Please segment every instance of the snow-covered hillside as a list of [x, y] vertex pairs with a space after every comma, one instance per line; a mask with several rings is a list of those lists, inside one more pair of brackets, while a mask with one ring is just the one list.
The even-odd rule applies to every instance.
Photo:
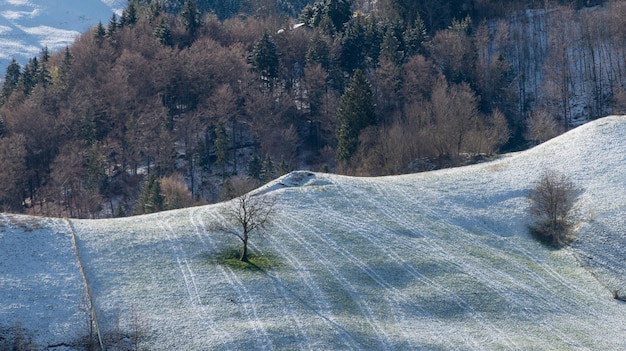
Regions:
[[[291, 173], [257, 191], [277, 198], [277, 211], [269, 235], [253, 239], [253, 252], [269, 259], [269, 269], [245, 270], [219, 263], [223, 252], [239, 246], [236, 238], [210, 230], [212, 223], [222, 221], [222, 204], [121, 219], [71, 221], [93, 295], [97, 318], [106, 344], [115, 340], [111, 335], [134, 335], [133, 330], [142, 332], [137, 341], [143, 348], [153, 350], [187, 349], [192, 350], [222, 349], [391, 350], [438, 349], [486, 350], [605, 350], [626, 348], [626, 304], [611, 298], [611, 290], [626, 289], [624, 266], [626, 189], [626, 117], [609, 117], [587, 124], [538, 147], [484, 164], [413, 175], [375, 178], [355, 178], [304, 172]], [[80, 330], [87, 312], [78, 295], [85, 290], [72, 245], [70, 221], [41, 219], [34, 229], [6, 215], [0, 236], [2, 275], [0, 279], [0, 327], [21, 324], [41, 346], [60, 342], [63, 318]], [[554, 251], [539, 244], [527, 235], [527, 191], [547, 167], [566, 173], [583, 191], [577, 205], [579, 236], [570, 249]], [[76, 335], [68, 333], [67, 344]]]
[[3, 79], [6, 68], [13, 58], [23, 65], [31, 58], [39, 55], [42, 49], [47, 46], [49, 50], [54, 51], [61, 49], [72, 43], [77, 36], [101, 21], [106, 25], [114, 12], [119, 14], [128, 1], [124, 0], [2, 0], [0, 4], [0, 71]]

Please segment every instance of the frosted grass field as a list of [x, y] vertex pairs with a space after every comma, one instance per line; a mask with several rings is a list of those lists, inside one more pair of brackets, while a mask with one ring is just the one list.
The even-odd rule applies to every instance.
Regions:
[[[296, 171], [257, 190], [260, 196], [276, 196], [278, 206], [269, 235], [252, 238], [252, 253], [268, 258], [271, 265], [260, 270], [245, 270], [221, 263], [220, 255], [239, 244], [234, 237], [210, 230], [213, 223], [223, 221], [221, 204], [121, 219], [97, 220], [72, 220], [103, 333], [116, 329], [126, 333], [138, 324], [145, 333], [140, 345], [147, 350], [222, 350], [260, 349], [277, 350], [502, 350], [602, 350], [626, 348], [626, 304], [611, 298], [611, 291], [625, 288], [624, 271], [626, 188], [626, 117], [610, 117], [587, 124], [529, 151], [503, 156], [490, 163], [413, 175], [373, 178], [355, 178]], [[578, 237], [570, 248], [556, 251], [542, 246], [527, 235], [527, 192], [546, 167], [567, 173], [583, 190], [577, 203]], [[39, 286], [39, 294], [52, 295], [63, 316], [81, 316], [76, 301], [84, 290], [68, 238], [68, 222], [45, 219], [43, 228], [25, 232], [6, 225], [0, 235], [0, 245], [35, 251], [29, 240], [48, 241], [43, 249], [60, 254], [56, 259], [67, 262], [63, 270], [39, 268], [55, 279], [68, 278], [66, 298], [55, 297], [58, 287]], [[0, 300], [15, 306], [16, 294], [8, 295], [6, 287], [35, 286], [38, 278], [10, 264], [3, 254], [0, 267], [8, 267], [22, 285], [1, 277]], [[10, 316], [30, 316], [28, 302], [0, 314], [0, 325], [11, 322]], [[42, 320], [31, 326], [42, 334], [41, 342], [54, 339]], [[35, 288], [21, 289], [25, 299], [36, 305]], [[49, 312], [50, 325], [63, 318]], [[16, 240], [26, 234], [38, 237]]]

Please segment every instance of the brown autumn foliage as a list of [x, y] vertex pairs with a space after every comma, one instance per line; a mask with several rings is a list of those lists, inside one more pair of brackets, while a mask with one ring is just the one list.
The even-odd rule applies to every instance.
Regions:
[[[218, 201], [223, 182], [232, 176], [258, 175], [252, 161], [269, 159], [287, 169], [305, 168], [336, 172], [337, 108], [355, 67], [363, 71], [372, 87], [378, 123], [362, 131], [355, 158], [345, 172], [363, 175], [395, 174], [426, 170], [439, 165], [454, 165], [458, 157], [496, 152], [515, 134], [518, 144], [546, 138], [533, 132], [546, 126], [537, 109], [557, 106], [549, 114], [567, 126], [573, 117], [571, 86], [582, 73], [570, 72], [563, 64], [571, 61], [567, 49], [575, 36], [596, 57], [610, 54], [600, 50], [607, 42], [618, 42], [626, 37], [620, 26], [626, 7], [616, 2], [578, 16], [584, 4], [570, 1], [571, 9], [541, 1], [430, 1], [416, 3], [386, 0], [365, 9], [365, 2], [355, 2], [354, 13], [343, 32], [321, 27], [295, 26], [297, 20], [276, 14], [274, 6], [262, 16], [248, 15], [222, 19], [205, 14], [194, 38], [189, 36], [177, 15], [165, 13], [151, 18], [149, 10], [142, 10], [136, 24], [122, 26], [100, 38], [94, 29], [80, 36], [67, 50], [40, 56], [22, 67], [19, 84], [3, 91], [0, 113], [0, 209], [58, 216], [86, 217], [113, 216], [116, 208], [133, 206], [146, 173], [165, 179], [176, 174], [175, 192], [182, 193], [184, 183], [195, 198]], [[612, 96], [614, 109], [620, 108], [626, 78], [616, 72], [624, 72], [621, 47], [608, 61], [603, 72], [593, 72], [593, 61], [581, 62], [588, 82], [594, 82], [592, 116], [608, 111]], [[516, 24], [519, 17], [507, 17], [519, 9], [552, 7], [585, 25], [546, 26], [548, 43], [533, 43], [530, 28]], [[381, 55], [383, 38], [392, 32], [398, 44], [397, 63]], [[253, 55], [269, 55], [254, 61], [278, 65], [276, 77], [267, 78], [251, 64]], [[537, 71], [553, 72], [542, 87], [528, 74], [534, 64]], [[253, 50], [266, 33], [276, 52], [257, 53]], [[605, 30], [593, 24], [594, 13], [612, 26]], [[161, 40], [158, 25], [165, 24], [170, 33], [169, 41]], [[531, 62], [532, 53], [547, 52], [545, 62]], [[498, 19], [495, 26], [481, 21]], [[278, 58], [277, 63], [265, 59], [272, 55]], [[555, 14], [544, 19], [555, 23]], [[343, 62], [356, 57], [359, 62]]]

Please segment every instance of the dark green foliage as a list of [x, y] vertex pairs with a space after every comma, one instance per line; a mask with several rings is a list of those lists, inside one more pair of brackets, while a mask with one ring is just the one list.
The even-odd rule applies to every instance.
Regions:
[[185, 30], [192, 40], [195, 39], [196, 33], [199, 28], [201, 24], [200, 19], [200, 14], [197, 8], [196, 2], [193, 0], [186, 0], [183, 6], [182, 10], [180, 14], [182, 19]]
[[116, 32], [119, 26], [117, 17], [114, 13], [111, 17], [107, 26], [106, 33], [107, 38], [112, 38]]
[[13, 58], [12, 60], [8, 67], [7, 67], [1, 95], [1, 103], [4, 104], [15, 90], [18, 88], [21, 78], [21, 67], [19, 63]]
[[229, 140], [224, 126], [220, 125], [216, 130], [216, 137], [214, 142], [214, 146], [216, 157], [215, 164], [222, 167], [224, 170], [228, 160], [228, 150]]
[[262, 164], [260, 158], [255, 153], [254, 155], [250, 162], [248, 166], [248, 173], [247, 171], [248, 176], [254, 179], [261, 180]]
[[340, 161], [349, 162], [357, 148], [359, 135], [362, 130], [369, 126], [375, 125], [377, 121], [374, 102], [372, 94], [371, 85], [361, 70], [356, 70], [348, 88], [342, 96], [338, 110], [337, 115], [339, 122], [339, 128], [337, 132], [338, 147], [337, 148], [337, 159]]
[[316, 34], [312, 38], [308, 49], [306, 55], [306, 61], [308, 65], [319, 63], [324, 69], [329, 70], [331, 61], [330, 58], [330, 48], [328, 43], [325, 38], [320, 35], [316, 31]]
[[48, 87], [51, 82], [52, 78], [51, 74], [49, 70], [48, 66], [50, 55], [47, 47], [44, 47], [40, 55], [40, 63], [39, 68], [37, 72], [37, 80], [36, 84], [40, 84], [41, 86]]
[[404, 61], [404, 51], [402, 47], [403, 46], [401, 42], [396, 35], [395, 27], [389, 26], [386, 31], [382, 42], [380, 51], [379, 60], [386, 60], [394, 64], [399, 65]]
[[106, 30], [103, 25], [102, 22], [99, 22], [94, 31], [94, 37], [96, 41], [97, 44], [100, 45], [102, 44], [106, 36]]
[[4, 137], [7, 133], [7, 129], [4, 121], [1, 115], [0, 117], [0, 138]]
[[267, 183], [276, 178], [276, 172], [273, 161], [272, 160], [269, 154], [267, 154], [265, 159], [263, 162], [260, 173], [260, 178], [263, 183]]
[[36, 57], [30, 59], [28, 63], [25, 67], [22, 73], [21, 77], [20, 86], [22, 90], [25, 95], [29, 95], [32, 90], [36, 85], [38, 83], [40, 70], [39, 61]]
[[365, 28], [361, 19], [355, 19], [347, 24], [344, 32], [341, 37], [341, 50], [340, 54], [341, 66], [344, 71], [351, 73], [355, 70], [365, 68], [367, 53], [366, 49], [367, 45]]
[[271, 38], [266, 32], [261, 39], [256, 42], [249, 57], [249, 62], [255, 71], [261, 74], [261, 79], [265, 81], [268, 86], [272, 88], [274, 80], [278, 77], [279, 69], [279, 57], [276, 45]]
[[94, 143], [87, 151], [85, 158], [85, 162], [87, 171], [86, 184], [86, 188], [90, 190], [96, 190], [100, 193], [105, 193], [108, 183], [108, 178], [105, 172], [105, 167], [103, 154], [100, 144]]
[[154, 31], [154, 35], [160, 44], [167, 46], [172, 46], [173, 43], [171, 30], [164, 19], [161, 19], [160, 23], [159, 24], [155, 29]]
[[424, 54], [426, 51], [423, 45], [428, 42], [429, 38], [424, 23], [420, 17], [418, 16], [413, 23], [413, 24], [407, 27], [403, 34], [404, 35], [405, 51], [405, 56], [408, 57], [412, 56], [416, 54]]
[[284, 156], [281, 160], [279, 167], [279, 172], [281, 176], [290, 172], [290, 167], [288, 163], [285, 159]]
[[328, 34], [332, 34], [343, 31], [344, 24], [349, 21], [352, 16], [351, 5], [351, 1], [347, 0], [321, 0], [305, 7], [300, 14], [299, 19], [311, 27], [320, 27]]
[[120, 26], [122, 27], [127, 26], [132, 26], [137, 23], [138, 18], [137, 17], [137, 6], [132, 0], [124, 10], [120, 18], [119, 25]]
[[144, 184], [141, 193], [135, 207], [135, 214], [146, 214], [158, 212], [164, 210], [164, 198], [161, 192], [160, 180], [156, 178], [155, 174], [150, 174]]

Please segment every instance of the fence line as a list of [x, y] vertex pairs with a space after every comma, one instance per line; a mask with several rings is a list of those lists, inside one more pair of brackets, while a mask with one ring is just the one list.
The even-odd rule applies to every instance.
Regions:
[[74, 249], [83, 278], [87, 296], [88, 300], [89, 307], [91, 315], [91, 320], [95, 329], [98, 339], [99, 346], [101, 351], [105, 351], [105, 349], [99, 327], [90, 287], [87, 275], [79, 252], [75, 230], [74, 226], [70, 219], [66, 218], [65, 219], [69, 227], [72, 238]]

